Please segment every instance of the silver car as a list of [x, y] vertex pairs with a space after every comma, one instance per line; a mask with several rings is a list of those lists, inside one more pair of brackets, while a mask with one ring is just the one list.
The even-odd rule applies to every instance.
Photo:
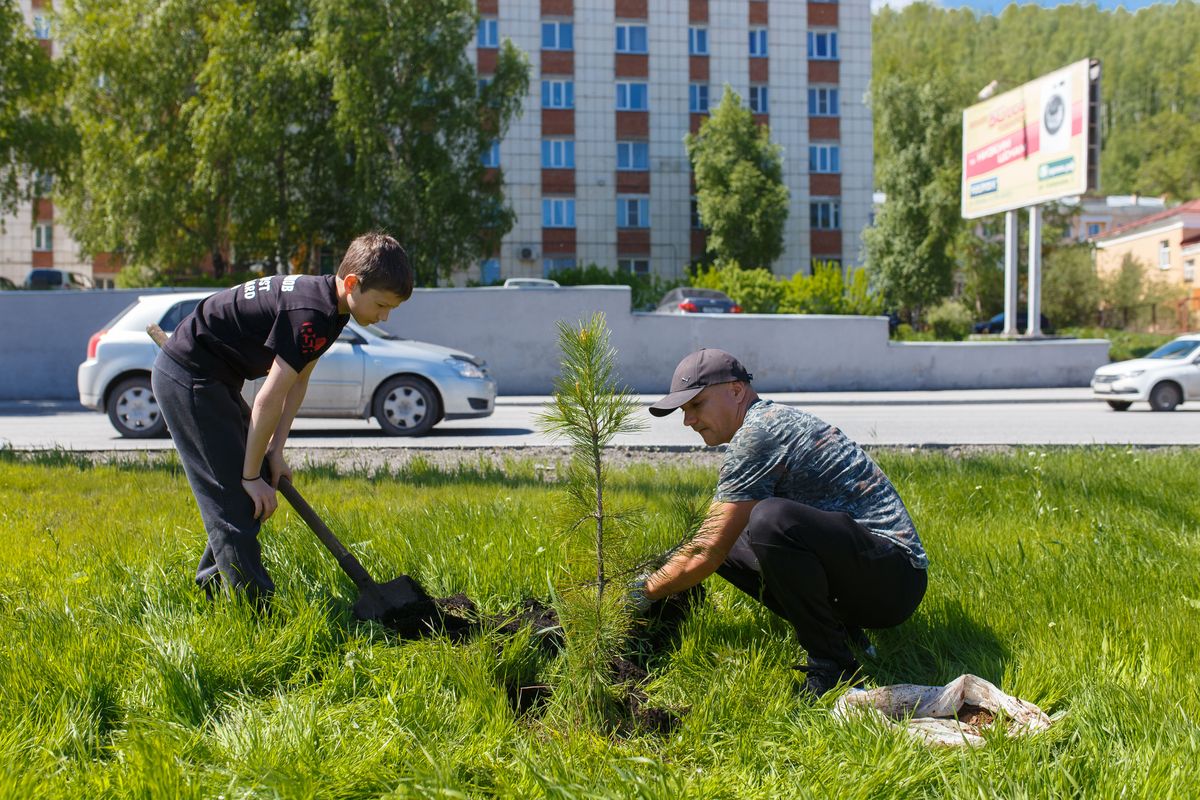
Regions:
[[1200, 334], [1187, 334], [1167, 343], [1144, 357], [1105, 365], [1095, 371], [1091, 384], [1094, 398], [1104, 400], [1114, 411], [1125, 411], [1135, 402], [1148, 402], [1154, 411], [1170, 411], [1189, 400], [1200, 400]]
[[[401, 339], [376, 326], [361, 326], [352, 319], [314, 368], [299, 416], [341, 418], [375, 418], [387, 435], [422, 435], [440, 421], [484, 417], [492, 415], [497, 388], [483, 360], [467, 353], [432, 344]], [[158, 350], [146, 332], [147, 324], [156, 323], [170, 334], [209, 292], [146, 294], [125, 309], [88, 340], [87, 360], [80, 365], [76, 376], [82, 405], [107, 414], [114, 428], [124, 437], [145, 438], [165, 435], [166, 429], [151, 390], [150, 372]], [[247, 382], [242, 393], [249, 404], [264, 381]]]

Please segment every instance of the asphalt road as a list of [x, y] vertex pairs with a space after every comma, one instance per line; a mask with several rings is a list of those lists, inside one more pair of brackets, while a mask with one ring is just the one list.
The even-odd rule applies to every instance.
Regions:
[[[1182, 407], [1171, 413], [1154, 413], [1143, 403], [1123, 413], [1114, 412], [1084, 389], [1064, 389], [859, 393], [826, 393], [766, 395], [772, 399], [794, 405], [829, 421], [863, 445], [932, 447], [963, 445], [1200, 445], [1200, 403]], [[296, 421], [288, 446], [299, 448], [504, 448], [549, 446], [558, 442], [538, 432], [535, 416], [547, 399], [542, 397], [501, 397], [494, 415], [483, 419], [441, 423], [429, 436], [414, 438], [383, 436], [373, 421], [302, 419]], [[96, 451], [170, 448], [169, 440], [134, 441], [118, 437], [104, 416], [72, 403], [34, 402], [0, 402], [0, 445], [20, 450], [58, 448], [80, 451]], [[643, 433], [622, 437], [614, 444], [662, 448], [702, 447], [700, 437], [682, 426], [679, 412], [663, 419], [640, 414], [647, 426]], [[657, 398], [644, 397], [646, 405]]]

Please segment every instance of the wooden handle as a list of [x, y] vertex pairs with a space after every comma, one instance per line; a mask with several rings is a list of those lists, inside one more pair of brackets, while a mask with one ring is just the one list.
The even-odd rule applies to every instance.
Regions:
[[163, 348], [168, 340], [168, 336], [157, 323], [152, 322], [146, 326], [146, 331], [150, 337], [158, 347]]
[[295, 488], [286, 477], [281, 477], [277, 488], [335, 558], [342, 569], [361, 590], [375, 585], [375, 581], [356, 558], [342, 544]]

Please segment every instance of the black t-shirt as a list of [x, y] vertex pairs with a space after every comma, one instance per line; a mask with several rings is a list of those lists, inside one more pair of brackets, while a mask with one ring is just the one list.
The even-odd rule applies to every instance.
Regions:
[[265, 376], [277, 355], [298, 372], [326, 351], [337, 338], [349, 319], [349, 315], [339, 315], [335, 276], [277, 275], [253, 280], [214, 294], [202, 300], [193, 312], [180, 323], [164, 349], [169, 356], [195, 374], [214, 378], [235, 386]]

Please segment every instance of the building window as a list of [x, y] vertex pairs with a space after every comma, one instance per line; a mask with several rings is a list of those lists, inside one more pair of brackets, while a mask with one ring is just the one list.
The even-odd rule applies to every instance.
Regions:
[[644, 196], [637, 197], [629, 196], [620, 196], [617, 200], [617, 224], [619, 228], [649, 228], [649, 198]]
[[1195, 279], [1195, 259], [1189, 259], [1184, 262], [1183, 279], [1186, 282], [1193, 282]]
[[485, 92], [492, 81], [492, 77], [479, 77], [477, 80], [477, 91], [478, 95], [482, 95]]
[[758, 85], [756, 86], [751, 86], [749, 90], [749, 100], [750, 110], [756, 114], [769, 114], [768, 86]]
[[48, 17], [41, 15], [34, 15], [32, 22], [33, 34], [35, 39], [42, 40], [50, 40], [52, 36], [50, 20]]
[[49, 197], [53, 189], [54, 181], [54, 176], [49, 173], [39, 171], [34, 174], [32, 183], [33, 187], [34, 196], [44, 198]]
[[616, 91], [617, 110], [626, 111], [643, 111], [648, 110], [648, 84], [640, 82], [617, 82]]
[[573, 22], [542, 22], [542, 50], [551, 50], [569, 51], [573, 50]]
[[839, 99], [839, 88], [808, 88], [808, 95], [809, 115], [815, 117], [836, 117], [840, 116]]
[[1094, 237], [1100, 235], [1103, 231], [1103, 224], [1099, 223], [1087, 223], [1087, 237]]
[[840, 173], [840, 146], [833, 144], [817, 144], [809, 146], [809, 172], [814, 173]]
[[477, 46], [481, 48], [498, 48], [498, 20], [494, 18], [484, 18], [479, 20], [477, 27]]
[[840, 230], [840, 201], [834, 200], [810, 201], [810, 227], [814, 230]]
[[689, 111], [692, 113], [707, 113], [709, 110], [709, 86], [701, 84], [689, 84]]
[[494, 140], [486, 151], [482, 155], [482, 163], [484, 167], [492, 168], [496, 168], [500, 166], [500, 141]]
[[501, 267], [499, 258], [490, 258], [483, 260], [480, 264], [480, 282], [484, 285], [492, 285], [500, 282], [501, 274]]
[[807, 41], [808, 59], [813, 60], [838, 60], [837, 31], [808, 31]]
[[707, 28], [701, 27], [689, 27], [688, 32], [689, 55], [705, 56], [709, 55], [708, 34]]
[[53, 250], [53, 223], [38, 223], [34, 225], [34, 237], [33, 250], [37, 252], [48, 252]]
[[698, 203], [698, 199], [693, 196], [690, 201], [690, 220], [691, 228], [695, 230], [702, 230], [703, 226], [699, 211]]
[[556, 169], [573, 169], [575, 165], [575, 154], [574, 141], [570, 139], [543, 139], [541, 145], [541, 168]]
[[542, 202], [543, 227], [550, 228], [575, 228], [575, 198], [545, 198]]
[[567, 80], [542, 80], [542, 107], [548, 109], [574, 109], [574, 102], [573, 81]]
[[649, 259], [618, 259], [618, 271], [635, 275], [649, 275], [650, 269]]
[[1170, 246], [1169, 241], [1160, 241], [1159, 252], [1159, 268], [1162, 270], [1167, 270], [1171, 268], [1170, 255]]
[[621, 171], [645, 171], [649, 170], [648, 143], [643, 141], [617, 141], [617, 169]]
[[767, 29], [763, 28], [758, 28], [749, 30], [749, 55], [753, 58], [764, 58], [768, 56], [768, 48]]
[[625, 24], [617, 24], [616, 29], [616, 53], [644, 54], [648, 52], [648, 46], [647, 29], [645, 25]]
[[556, 258], [544, 258], [542, 263], [543, 269], [543, 277], [548, 278], [552, 277], [555, 273], [564, 270], [576, 268], [577, 263], [575, 257], [558, 257]]

